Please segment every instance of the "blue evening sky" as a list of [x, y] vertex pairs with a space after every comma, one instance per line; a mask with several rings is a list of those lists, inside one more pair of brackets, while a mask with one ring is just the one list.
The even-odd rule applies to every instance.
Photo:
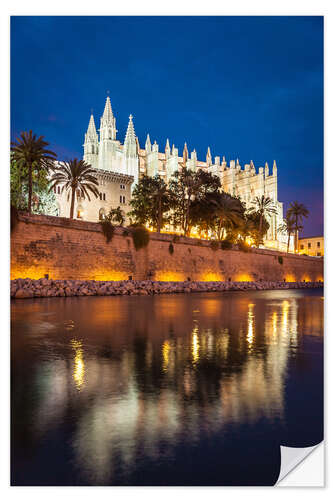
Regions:
[[190, 150], [197, 149], [199, 159], [205, 159], [208, 145], [213, 155], [226, 156], [227, 162], [238, 157], [242, 166], [252, 160], [257, 167], [269, 162], [270, 170], [275, 158], [278, 168], [278, 197], [285, 205], [294, 200], [304, 203], [310, 209], [310, 216], [305, 225], [304, 235], [320, 235], [323, 230], [323, 19], [319, 17], [11, 17], [11, 139], [21, 131], [31, 129], [48, 140], [60, 159], [82, 157], [84, 136], [92, 108], [97, 129], [108, 89], [117, 123], [118, 137], [123, 142], [129, 114], [133, 114], [136, 133], [143, 147], [147, 133], [164, 149], [167, 138], [178, 147], [181, 155], [185, 140]]

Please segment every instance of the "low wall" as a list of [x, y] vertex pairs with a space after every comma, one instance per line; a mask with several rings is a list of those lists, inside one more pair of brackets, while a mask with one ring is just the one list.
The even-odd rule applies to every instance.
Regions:
[[[112, 242], [107, 244], [99, 224], [50, 216], [24, 215], [20, 214], [18, 222], [11, 235], [11, 279], [28, 277], [36, 280], [47, 274], [53, 279], [118, 280], [128, 279], [129, 275], [138, 280], [150, 279], [164, 281], [182, 281], [188, 278], [194, 281], [256, 281], [260, 280], [281, 281], [316, 281], [323, 280], [323, 260], [315, 257], [301, 256], [266, 250], [253, 249], [247, 253], [236, 250], [212, 250], [207, 242], [181, 237], [178, 243], [173, 243], [174, 251], [171, 255], [168, 248], [174, 237], [170, 235], [151, 233], [149, 245], [143, 249], [135, 250], [131, 236], [123, 235], [123, 229], [117, 227]], [[278, 256], [282, 256], [284, 262], [279, 262]]]

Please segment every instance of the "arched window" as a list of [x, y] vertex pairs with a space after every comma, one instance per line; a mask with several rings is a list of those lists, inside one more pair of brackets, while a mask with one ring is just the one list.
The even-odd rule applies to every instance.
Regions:
[[105, 210], [106, 209], [102, 208], [99, 210], [99, 220], [103, 220], [105, 217]]

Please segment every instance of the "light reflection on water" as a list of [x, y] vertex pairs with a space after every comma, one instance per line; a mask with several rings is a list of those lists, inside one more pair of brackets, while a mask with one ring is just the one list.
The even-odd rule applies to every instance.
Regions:
[[[73, 481], [59, 477], [59, 472], [45, 482], [49, 484], [134, 484], [138, 467], [159, 465], [163, 484], [180, 484], [170, 473], [163, 477], [163, 469], [178, 460], [179, 448], [201, 447], [203, 442], [210, 439], [223, 440], [232, 432], [242, 433], [249, 424], [255, 433], [262, 434], [264, 429], [284, 429], [288, 423], [286, 415], [286, 391], [288, 387], [288, 366], [294, 356], [299, 360], [296, 368], [306, 381], [307, 372], [301, 363], [305, 336], [321, 345], [323, 324], [321, 295], [316, 293], [285, 291], [248, 293], [200, 294], [188, 296], [76, 298], [14, 302], [12, 307], [13, 393], [13, 471], [15, 478], [15, 455], [20, 466], [30, 459], [26, 467], [38, 483], [38, 452], [55, 431], [59, 440], [66, 443], [71, 458], [67, 465], [71, 470]], [[204, 485], [205, 465], [208, 458], [203, 455], [201, 469]], [[64, 456], [54, 454], [55, 470]], [[45, 312], [54, 328], [45, 329]], [[28, 432], [28, 445], [22, 441], [21, 432]], [[29, 399], [20, 397], [28, 385]], [[24, 478], [20, 484], [29, 484], [29, 478]]]

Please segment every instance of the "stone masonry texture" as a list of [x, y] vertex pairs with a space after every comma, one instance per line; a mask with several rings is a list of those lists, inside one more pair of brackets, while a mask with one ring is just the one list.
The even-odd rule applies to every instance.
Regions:
[[[173, 235], [151, 233], [148, 246], [136, 252], [130, 233], [124, 228], [117, 228], [111, 242], [106, 243], [100, 224], [57, 217], [20, 214], [18, 222], [11, 234], [11, 279], [24, 278], [38, 279], [48, 275], [50, 279], [68, 279], [110, 281], [131, 279], [136, 280], [179, 281], [256, 281], [295, 281], [323, 281], [323, 259], [314, 257], [302, 256], [266, 250], [253, 249], [249, 252], [243, 252], [235, 249], [229, 250], [213, 250], [208, 242], [182, 237], [174, 239]], [[173, 253], [169, 252], [170, 242], [173, 246]]]

